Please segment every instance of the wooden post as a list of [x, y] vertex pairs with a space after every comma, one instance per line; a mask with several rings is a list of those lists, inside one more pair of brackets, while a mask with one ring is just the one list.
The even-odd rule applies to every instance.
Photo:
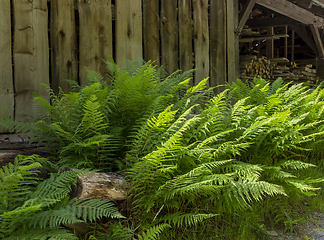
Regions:
[[80, 82], [83, 86], [86, 84], [85, 79], [86, 74], [85, 66], [91, 70], [99, 72], [104, 76], [106, 72], [106, 66], [101, 59], [110, 60], [110, 56], [113, 54], [112, 45], [112, 22], [111, 1], [101, 0], [79, 0], [78, 4], [80, 25], [79, 42], [79, 68]]
[[292, 31], [292, 36], [291, 51], [291, 62], [294, 62], [294, 47], [295, 33], [293, 29]]
[[[210, 69], [211, 67], [210, 76], [210, 85], [213, 86], [225, 85], [226, 81], [226, 75], [227, 77], [226, 70], [226, 0], [219, 0], [215, 1], [210, 1], [210, 13], [214, 13], [210, 15]], [[224, 90], [224, 87], [220, 87], [215, 89], [215, 93], [219, 93]]]
[[[67, 92], [70, 87], [70, 84], [61, 80], [66, 79], [70, 79], [71, 76], [78, 83], [78, 70], [76, 42], [77, 36], [76, 38], [75, 19], [74, 13], [75, 9], [74, 0], [51, 0], [51, 17], [50, 28], [51, 50], [51, 65], [52, 79], [51, 86], [57, 94], [58, 90], [58, 87], [61, 87], [63, 91]], [[68, 74], [63, 71], [64, 69]]]
[[182, 71], [187, 71], [193, 68], [193, 48], [192, 39], [193, 35], [192, 26], [192, 11], [191, 0], [179, 0], [179, 27], [180, 25], [179, 32], [179, 66]]
[[195, 60], [195, 68], [197, 69], [195, 75], [195, 81], [194, 79], [195, 84], [199, 83], [200, 81], [209, 76], [209, 40], [208, 9], [208, 0], [196, 0], [194, 3], [194, 38]]
[[231, 84], [231, 83], [236, 81], [239, 76], [239, 62], [238, 57], [239, 59], [238, 49], [239, 43], [237, 34], [235, 34], [235, 30], [237, 26], [238, 22], [238, 1], [234, 0], [227, 0], [227, 35], [226, 33], [227, 39], [227, 65], [228, 77], [227, 82]]
[[28, 0], [14, 0], [13, 3], [15, 23], [14, 24], [14, 43], [13, 47], [14, 67], [14, 80], [16, 93], [15, 110], [15, 121], [32, 121], [38, 116], [37, 112], [33, 107], [33, 92], [37, 92], [41, 96], [48, 100], [49, 100], [48, 94], [45, 88], [39, 84], [42, 83], [49, 85], [49, 57], [48, 34], [48, 21], [47, 0], [36, 0], [32, 1]]
[[151, 0], [149, 1], [143, 1], [143, 20], [144, 26], [143, 26], [144, 48], [144, 57], [145, 61], [149, 61], [150, 60], [155, 61], [156, 65], [160, 65], [160, 49], [159, 28], [160, 24], [159, 23], [159, 1], [157, 0]]
[[161, 61], [167, 73], [170, 74], [179, 68], [178, 63], [178, 53], [179, 49], [178, 38], [178, 32], [177, 9], [177, 0], [162, 0], [161, 3], [161, 17], [160, 15], [161, 21]]
[[316, 61], [316, 74], [322, 81], [324, 78], [324, 59], [322, 59], [317, 56]]
[[[284, 57], [287, 58], [288, 56], [288, 37], [285, 37], [284, 40]], [[288, 34], [288, 26], [285, 26], [284, 29], [284, 34]]]
[[[274, 58], [274, 40], [272, 39], [268, 40], [266, 40], [266, 57], [269, 58]], [[267, 34], [269, 35], [273, 35], [274, 33], [274, 29], [273, 27], [269, 27], [268, 29], [267, 27]], [[268, 13], [268, 18], [271, 18], [272, 16], [273, 15]]]
[[[1, 55], [0, 62], [0, 100], [1, 104], [0, 111], [0, 119], [14, 119], [14, 93], [12, 73], [12, 66], [11, 43], [11, 16], [10, 0], [2, 0], [0, 3], [0, 57]], [[6, 131], [4, 128], [0, 127], [0, 134]]]
[[142, 0], [116, 0], [116, 63], [119, 65], [124, 65], [124, 59], [134, 61], [138, 57], [143, 58], [142, 41]]

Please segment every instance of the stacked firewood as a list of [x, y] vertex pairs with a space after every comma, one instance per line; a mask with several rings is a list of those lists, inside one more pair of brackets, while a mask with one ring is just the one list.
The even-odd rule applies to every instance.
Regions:
[[255, 55], [255, 59], [253, 59], [248, 63], [241, 61], [241, 69], [244, 63], [243, 70], [241, 73], [242, 76], [251, 77], [260, 77], [264, 79], [271, 79], [272, 77], [274, 65], [273, 64], [272, 65], [270, 60], [267, 60], [266, 56], [265, 58], [264, 56], [258, 59], [257, 60]]
[[312, 64], [301, 67], [297, 67], [292, 70], [292, 72], [299, 80], [306, 81], [315, 81], [317, 79], [316, 76], [316, 69], [312, 69]]

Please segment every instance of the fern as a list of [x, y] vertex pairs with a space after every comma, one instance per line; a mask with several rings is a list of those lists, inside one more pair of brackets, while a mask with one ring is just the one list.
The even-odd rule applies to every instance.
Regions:
[[[123, 218], [113, 203], [106, 200], [98, 199], [87, 199], [77, 200], [73, 199], [69, 201], [69, 197], [71, 190], [71, 185], [76, 184], [77, 174], [73, 171], [66, 171], [59, 174], [52, 174], [50, 178], [40, 182], [32, 169], [42, 166], [37, 163], [38, 158], [34, 156], [24, 158], [20, 157], [15, 159], [15, 165], [10, 164], [0, 170], [2, 184], [0, 188], [1, 192], [0, 213], [0, 238], [5, 239], [47, 239], [51, 236], [51, 239], [77, 239], [74, 235], [70, 234], [66, 229], [61, 228], [62, 224], [94, 221], [103, 217], [118, 218]], [[36, 184], [36, 189], [32, 186]], [[44, 162], [43, 158], [39, 161]]]

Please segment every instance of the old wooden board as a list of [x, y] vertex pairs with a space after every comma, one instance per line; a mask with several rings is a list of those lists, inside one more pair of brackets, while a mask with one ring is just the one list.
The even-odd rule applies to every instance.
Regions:
[[179, 28], [179, 66], [182, 71], [187, 71], [193, 68], [193, 51], [192, 38], [193, 34], [192, 27], [192, 15], [191, 0], [179, 0], [179, 26], [181, 26], [181, 28]]
[[237, 50], [238, 44], [238, 37], [235, 33], [234, 30], [235, 30], [237, 26], [236, 22], [238, 22], [236, 18], [238, 14], [237, 10], [238, 11], [236, 3], [238, 1], [232, 0], [227, 0], [227, 16], [226, 14], [227, 22], [227, 46], [227, 62], [228, 80], [227, 78], [228, 83], [232, 83], [232, 82], [236, 81], [238, 75], [237, 73], [239, 69], [236, 53], [238, 56], [238, 48]]
[[119, 65], [123, 65], [124, 59], [134, 61], [138, 57], [143, 58], [142, 43], [142, 9], [141, 0], [116, 0], [116, 63]]
[[37, 116], [37, 110], [33, 106], [33, 91], [37, 92], [42, 97], [48, 100], [48, 94], [45, 87], [40, 84], [41, 83], [49, 85], [49, 57], [48, 34], [48, 21], [47, 0], [36, 0], [32, 1], [28, 0], [14, 0], [13, 3], [15, 21], [14, 22], [14, 43], [13, 48], [14, 70], [14, 80], [16, 93], [15, 106], [15, 121], [33, 121]]
[[178, 32], [177, 9], [177, 0], [165, 0], [161, 2], [161, 33], [161, 61], [167, 73], [170, 74], [178, 69], [178, 40]]
[[[211, 1], [210, 4], [210, 65], [210, 82], [211, 86], [215, 86], [224, 85], [226, 82], [226, 0], [219, 0], [217, 1]], [[219, 87], [214, 91], [218, 92], [222, 91], [225, 87]]]
[[72, 79], [78, 80], [78, 70], [76, 42], [75, 15], [74, 17], [75, 5], [75, 0], [51, 0], [51, 15], [50, 28], [51, 50], [51, 74], [52, 79], [51, 86], [57, 94], [59, 86], [66, 92], [70, 88], [70, 84], [62, 79]]
[[[11, 44], [11, 17], [10, 15], [11, 11], [10, 4], [10, 0], [2, 0], [0, 3], [0, 57], [1, 55], [0, 62], [0, 100], [1, 104], [0, 111], [0, 119], [14, 119], [14, 95], [12, 73], [12, 67]], [[0, 133], [6, 131], [4, 128], [0, 127]]]
[[197, 69], [195, 75], [195, 85], [203, 79], [209, 77], [209, 37], [208, 14], [208, 0], [196, 0], [194, 3], [194, 38], [195, 60], [195, 68]]
[[79, 0], [78, 3], [80, 27], [79, 40], [79, 73], [81, 85], [85, 85], [86, 81], [85, 77], [88, 75], [85, 68], [86, 67], [90, 70], [98, 72], [104, 76], [106, 73], [106, 66], [102, 59], [106, 60], [110, 60], [110, 56], [113, 54], [112, 45], [112, 22], [111, 1], [101, 0]]
[[144, 53], [144, 57], [145, 61], [149, 61], [150, 60], [155, 61], [156, 65], [160, 65], [160, 51], [159, 28], [159, 1], [157, 0], [151, 0], [149, 1], [143, 1], [143, 21]]

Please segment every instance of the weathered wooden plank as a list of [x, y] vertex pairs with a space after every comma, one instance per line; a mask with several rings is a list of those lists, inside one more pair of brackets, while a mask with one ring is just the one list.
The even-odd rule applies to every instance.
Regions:
[[256, 0], [248, 0], [243, 7], [243, 8], [240, 14], [239, 19], [239, 23], [237, 28], [236, 29], [236, 34], [240, 35], [241, 32], [245, 24], [248, 19], [253, 8], [256, 2]]
[[317, 53], [317, 49], [315, 44], [312, 38], [308, 34], [306, 29], [305, 26], [301, 25], [296, 25], [298, 24], [291, 23], [290, 26], [292, 29], [292, 30], [296, 32], [300, 38], [302, 38], [305, 43], [316, 53]]
[[320, 59], [324, 59], [324, 50], [322, 41], [318, 28], [313, 24], [311, 25], [310, 26], [311, 30], [315, 41], [318, 53], [318, 55]]
[[[0, 119], [14, 119], [14, 94], [12, 72], [12, 67], [11, 44], [11, 15], [10, 0], [4, 0], [0, 2], [0, 57], [1, 55], [0, 62], [0, 100], [1, 104], [0, 111]], [[0, 127], [0, 133], [7, 131], [4, 128]]]
[[116, 0], [116, 64], [123, 65], [124, 58], [133, 61], [134, 61], [137, 56], [143, 58], [142, 41], [142, 9], [141, 0]]
[[[267, 39], [266, 44], [266, 57], [269, 58], [274, 58], [274, 39]], [[274, 27], [268, 27], [267, 30], [267, 34], [271, 36], [272, 35], [274, 34]], [[268, 18], [270, 19], [272, 18], [272, 14], [268, 13]]]
[[206, 77], [209, 77], [209, 35], [208, 12], [208, 0], [195, 0], [194, 3], [194, 38], [195, 60], [195, 68], [197, 69], [195, 75], [195, 84], [196, 84]]
[[162, 24], [161, 29], [161, 61], [167, 73], [170, 74], [178, 69], [178, 51], [179, 53], [178, 47], [178, 32], [177, 9], [177, 0], [162, 0], [161, 3], [161, 14], [160, 16]]
[[284, 16], [276, 16], [272, 18], [260, 18], [250, 19], [246, 21], [246, 25], [247, 25], [251, 28], [258, 28], [273, 27], [284, 26], [289, 25], [294, 21], [289, 18]]
[[106, 72], [106, 66], [101, 59], [110, 60], [110, 56], [113, 54], [112, 43], [112, 22], [111, 1], [103, 0], [79, 0], [78, 3], [80, 27], [79, 40], [79, 67], [80, 71], [79, 73], [81, 85], [85, 85], [85, 76], [87, 76], [85, 69], [85, 67], [91, 70], [99, 72], [104, 76]]
[[[70, 79], [69, 74], [74, 80], [78, 81], [78, 77], [77, 48], [76, 44], [77, 36], [76, 38], [75, 19], [74, 13], [75, 9], [75, 0], [51, 0], [51, 17], [50, 28], [51, 50], [51, 72], [52, 70], [51, 79], [51, 86], [57, 94], [59, 86], [66, 92], [70, 88], [70, 84], [61, 80], [65, 79]], [[66, 74], [62, 69], [63, 68], [69, 75]]]
[[[226, 75], [227, 77], [226, 70], [226, 0], [219, 0], [215, 1], [211, 1], [210, 4], [210, 65], [211, 70], [210, 73], [210, 85], [215, 86], [224, 85], [226, 82]], [[219, 92], [225, 89], [223, 87], [219, 87], [214, 91]]]
[[14, 80], [16, 93], [15, 104], [15, 121], [33, 121], [37, 116], [37, 110], [33, 108], [33, 92], [35, 91], [41, 96], [48, 100], [48, 94], [46, 90], [40, 83], [43, 83], [49, 85], [49, 57], [48, 34], [48, 21], [47, 0], [36, 0], [32, 1], [28, 0], [14, 0], [13, 3], [15, 21], [14, 22], [14, 43], [13, 48], [14, 70]]
[[308, 25], [316, 23], [317, 27], [323, 27], [324, 25], [324, 19], [320, 17], [317, 16], [309, 11], [298, 6], [286, 0], [257, 0], [257, 2], [256, 3], [269, 9], [283, 15], [300, 22]]
[[237, 80], [239, 69], [239, 64], [237, 60], [238, 56], [238, 37], [235, 33], [235, 29], [237, 25], [238, 19], [238, 11], [237, 6], [238, 8], [237, 1], [235, 0], [227, 0], [227, 16], [226, 14], [227, 20], [227, 59], [228, 79], [227, 78], [228, 83], [230, 83], [234, 82]]
[[191, 0], [179, 0], [179, 26], [181, 26], [179, 29], [179, 66], [182, 71], [187, 71], [193, 68], [193, 48], [192, 39], [193, 35], [192, 26], [192, 11]]
[[146, 61], [150, 60], [155, 61], [156, 65], [160, 65], [160, 43], [159, 30], [160, 26], [159, 19], [159, 0], [151, 0], [149, 1], [143, 1], [143, 20], [144, 26], [143, 26], [144, 48], [144, 60]]

